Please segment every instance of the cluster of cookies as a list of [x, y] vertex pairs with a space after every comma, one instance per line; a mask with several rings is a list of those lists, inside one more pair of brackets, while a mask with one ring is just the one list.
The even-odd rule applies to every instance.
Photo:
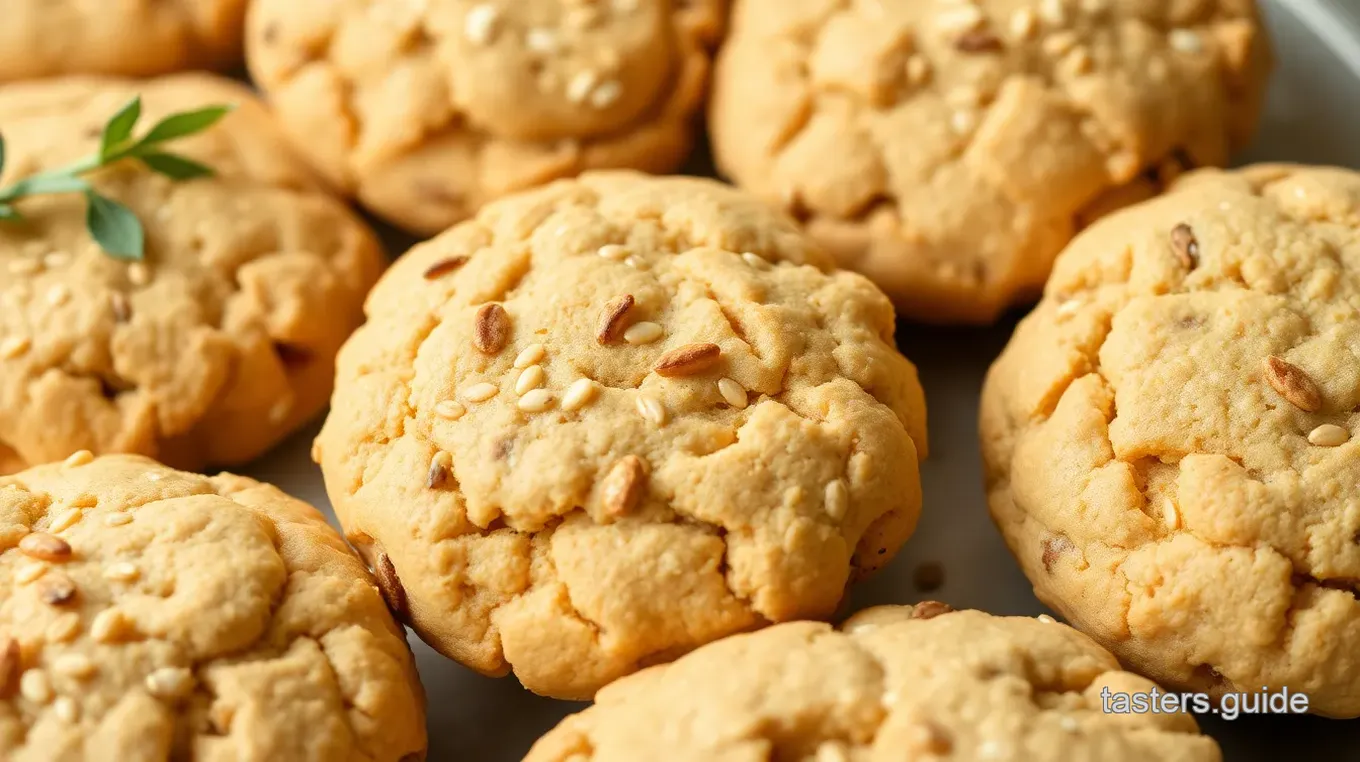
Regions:
[[[1338, 170], [1279, 167], [1181, 173], [1221, 163], [1252, 134], [1270, 61], [1251, 0], [797, 0], [194, 0], [113, 5], [96, 18], [60, 4], [25, 0], [0, 69], [0, 86], [5, 186], [101, 151], [104, 121], [135, 94], [150, 118], [221, 102], [237, 107], [222, 123], [175, 145], [214, 174], [180, 182], [126, 162], [88, 173], [89, 184], [140, 220], [146, 256], [120, 261], [87, 234], [87, 196], [60, 192], [21, 201], [22, 219], [0, 219], [0, 636], [0, 756], [17, 760], [423, 760], [424, 702], [401, 623], [445, 655], [485, 674], [510, 674], [541, 695], [597, 701], [539, 741], [532, 762], [600, 760], [1218, 759], [1218, 748], [1185, 713], [1115, 717], [1102, 712], [1102, 690], [1296, 688], [1325, 716], [1360, 716], [1360, 525], [1352, 496], [1360, 481], [1354, 430], [1360, 423], [1360, 176]], [[883, 567], [912, 534], [922, 503], [918, 462], [927, 454], [925, 400], [913, 365], [895, 349], [896, 314], [929, 322], [984, 323], [1046, 290], [992, 370], [982, 400], [982, 437], [991, 512], [1041, 598], [1073, 623], [993, 616], [934, 603], [872, 609], [830, 628], [848, 584]], [[247, 478], [188, 473], [252, 461], [321, 412], [331, 410], [312, 450], [349, 545], [313, 509]], [[694, 178], [654, 178], [687, 160], [705, 107], [717, 164], [747, 192]], [[411, 231], [437, 235], [388, 266], [375, 234], [341, 197]], [[265, 102], [229, 79], [174, 71], [239, 63], [242, 53]]]

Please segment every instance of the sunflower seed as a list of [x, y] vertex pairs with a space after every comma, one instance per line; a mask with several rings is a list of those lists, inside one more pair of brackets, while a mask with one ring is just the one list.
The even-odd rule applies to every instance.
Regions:
[[617, 340], [623, 330], [630, 312], [635, 304], [634, 296], [626, 293], [607, 302], [599, 318], [596, 337], [599, 344], [605, 345]]
[[1266, 380], [1282, 397], [1299, 409], [1308, 412], [1315, 412], [1322, 407], [1321, 393], [1314, 381], [1300, 368], [1274, 355], [1266, 357], [1263, 365]]
[[478, 350], [486, 354], [495, 354], [502, 350], [508, 341], [510, 332], [510, 319], [508, 314], [500, 304], [490, 303], [482, 306], [476, 313], [474, 329], [474, 344]]

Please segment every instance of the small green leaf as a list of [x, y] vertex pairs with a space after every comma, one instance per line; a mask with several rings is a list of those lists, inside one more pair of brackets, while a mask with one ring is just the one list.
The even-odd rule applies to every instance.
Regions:
[[104, 127], [101, 143], [100, 156], [102, 160], [107, 161], [129, 140], [137, 122], [140, 118], [142, 105], [140, 96], [137, 96], [112, 117]]
[[220, 105], [168, 116], [155, 125], [141, 140], [137, 148], [146, 148], [165, 141], [194, 134], [207, 129], [233, 110], [234, 106]]
[[150, 169], [174, 180], [184, 180], [214, 176], [214, 170], [207, 166], [192, 160], [177, 155], [166, 153], [149, 153], [140, 157]]
[[85, 193], [88, 204], [86, 224], [92, 237], [106, 253], [118, 259], [131, 260], [141, 260], [144, 256], [144, 232], [140, 222], [132, 211], [117, 201], [102, 196], [91, 190]]
[[64, 173], [43, 173], [20, 180], [0, 194], [0, 201], [5, 201], [31, 195], [82, 192], [89, 190], [90, 186], [86, 180]]

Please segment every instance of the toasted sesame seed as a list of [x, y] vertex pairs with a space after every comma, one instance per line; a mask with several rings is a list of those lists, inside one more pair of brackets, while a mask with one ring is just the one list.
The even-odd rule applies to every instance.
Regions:
[[443, 400], [435, 405], [434, 412], [440, 417], [449, 420], [459, 420], [466, 412], [466, 408], [460, 403], [455, 400]]
[[568, 388], [563, 396], [561, 403], [561, 409], [569, 411], [579, 409], [590, 403], [597, 395], [599, 388], [599, 384], [591, 379], [581, 378], [573, 382]]
[[486, 45], [492, 41], [497, 31], [500, 18], [500, 12], [495, 6], [484, 2], [469, 9], [464, 18], [464, 35], [471, 42], [478, 45]]
[[49, 533], [41, 532], [35, 532], [27, 535], [20, 540], [18, 546], [21, 552], [32, 558], [53, 562], [61, 562], [70, 558], [72, 551], [70, 544], [66, 541]]
[[74, 699], [68, 696], [63, 696], [56, 698], [53, 704], [53, 711], [56, 716], [64, 722], [69, 723], [75, 723], [79, 718], [79, 706], [75, 703]]
[[544, 344], [540, 343], [531, 344], [518, 354], [514, 362], [514, 367], [518, 369], [523, 369], [537, 364], [543, 360], [546, 355], [546, 348]]
[[140, 575], [140, 569], [134, 564], [130, 562], [119, 562], [111, 565], [105, 569], [104, 574], [105, 578], [116, 581], [125, 582], [130, 582], [136, 580]]
[[496, 396], [499, 390], [497, 386], [486, 382], [482, 382], [473, 385], [467, 388], [463, 391], [463, 397], [467, 400], [474, 403], [478, 403], [486, 401]]
[[425, 280], [434, 280], [459, 269], [468, 262], [468, 257], [464, 256], [454, 256], [437, 261], [425, 269], [422, 275]]
[[88, 450], [79, 450], [67, 457], [63, 463], [64, 467], [72, 468], [82, 466], [88, 464], [94, 460], [93, 454]]
[[132, 628], [132, 624], [124, 613], [118, 609], [110, 608], [97, 614], [91, 624], [90, 635], [95, 641], [107, 643], [117, 641], [129, 633]]
[[1299, 409], [1308, 412], [1315, 412], [1322, 407], [1321, 393], [1313, 380], [1300, 368], [1276, 356], [1267, 356], [1263, 364], [1264, 374], [1269, 384], [1286, 400]]
[[79, 508], [71, 508], [57, 515], [50, 523], [48, 530], [53, 533], [59, 533], [79, 522], [83, 515], [83, 511]]
[[1037, 29], [1037, 19], [1033, 9], [1025, 7], [1015, 11], [1010, 20], [1010, 31], [1014, 37], [1021, 40], [1030, 39]]
[[937, 617], [955, 611], [952, 607], [947, 604], [938, 601], [928, 600], [914, 605], [911, 614], [912, 619], [932, 619]]
[[127, 270], [127, 275], [129, 282], [136, 286], [143, 286], [150, 282], [150, 273], [148, 268], [143, 264], [139, 262], [135, 262], [128, 265]]
[[50, 622], [44, 632], [45, 639], [51, 643], [62, 643], [70, 641], [79, 632], [81, 620], [79, 615], [74, 612], [64, 612]]
[[152, 671], [145, 679], [145, 688], [153, 696], [162, 700], [183, 698], [189, 694], [194, 684], [194, 676], [188, 669], [180, 667], [164, 667]]
[[98, 666], [89, 657], [78, 653], [69, 653], [58, 656], [52, 663], [52, 671], [63, 676], [79, 679], [86, 678], [94, 674]]
[[617, 80], [611, 79], [599, 84], [591, 93], [589, 98], [591, 105], [598, 109], [604, 109], [610, 107], [621, 98], [623, 91], [622, 83]]
[[20, 694], [27, 700], [35, 704], [43, 705], [48, 703], [53, 697], [53, 691], [47, 673], [40, 669], [31, 669], [24, 672], [20, 679]]
[[1202, 52], [1204, 48], [1203, 40], [1198, 33], [1190, 29], [1176, 28], [1169, 33], [1168, 40], [1171, 47], [1180, 52], [1193, 54]]
[[440, 489], [447, 485], [451, 476], [452, 457], [450, 453], [441, 450], [434, 453], [427, 471], [426, 487], [430, 489]]
[[60, 306], [65, 304], [70, 300], [72, 295], [69, 287], [63, 284], [55, 284], [47, 291], [46, 300], [51, 306]]
[[1173, 228], [1170, 235], [1173, 250], [1181, 263], [1187, 270], [1192, 269], [1198, 264], [1200, 247], [1192, 228], [1188, 224], [1180, 223]]
[[710, 343], [691, 343], [666, 352], [654, 365], [655, 372], [664, 377], [680, 377], [694, 375], [704, 372], [717, 363], [721, 356], [721, 350], [718, 345]]
[[37, 584], [38, 595], [41, 600], [49, 605], [58, 606], [69, 602], [75, 597], [76, 589], [74, 582], [66, 575], [56, 571], [50, 571], [41, 578]]
[[105, 517], [104, 522], [107, 526], [113, 527], [125, 525], [134, 520], [130, 514], [123, 512], [116, 512], [110, 514]]
[[608, 244], [601, 247], [598, 251], [598, 255], [603, 258], [617, 261], [622, 260], [628, 257], [630, 252], [626, 247], [618, 244]]
[[523, 396], [528, 392], [542, 386], [546, 380], [546, 374], [540, 365], [531, 365], [520, 373], [515, 383], [515, 394]]
[[636, 404], [637, 411], [641, 416], [659, 427], [665, 425], [668, 419], [667, 411], [660, 401], [646, 394], [642, 394], [637, 397]]
[[655, 342], [664, 335], [664, 329], [658, 324], [654, 322], [643, 321], [630, 326], [623, 334], [624, 341], [632, 345], [643, 345]]
[[632, 294], [625, 294], [608, 301], [602, 310], [598, 321], [596, 335], [597, 342], [602, 345], [608, 344], [618, 339], [623, 328], [627, 325], [630, 312], [636, 303]]
[[510, 318], [503, 306], [497, 303], [487, 303], [478, 309], [474, 318], [474, 333], [473, 342], [475, 347], [484, 354], [496, 354], [504, 348], [510, 336], [511, 324]]
[[1003, 49], [1004, 45], [1001, 39], [991, 31], [980, 29], [976, 29], [962, 33], [955, 41], [955, 48], [962, 52], [969, 53], [982, 53], [999, 51]]
[[598, 73], [592, 70], [587, 69], [577, 73], [568, 81], [566, 94], [569, 101], [576, 103], [582, 103], [587, 99], [598, 83], [599, 77]]
[[847, 512], [849, 503], [849, 494], [848, 489], [844, 481], [840, 479], [834, 479], [826, 484], [824, 492], [825, 506], [826, 513], [834, 520], [838, 521], [844, 518]]
[[1165, 498], [1163, 506], [1163, 518], [1167, 528], [1174, 531], [1180, 527], [1181, 522], [1180, 513], [1173, 501]]
[[42, 268], [41, 264], [38, 260], [26, 259], [17, 259], [9, 263], [7, 268], [10, 273], [17, 275], [31, 275], [39, 272]]
[[1343, 427], [1333, 424], [1322, 424], [1311, 431], [1308, 436], [1308, 441], [1314, 445], [1324, 447], [1336, 447], [1346, 443], [1350, 437], [1350, 432]]
[[1051, 624], [1056, 623], [1055, 619], [1049, 615], [1045, 614], [1041, 614], [1037, 616], [1037, 621], [1047, 624]]
[[528, 49], [537, 53], [550, 54], [557, 52], [561, 47], [559, 38], [554, 31], [544, 28], [531, 28], [525, 32], [525, 44]]
[[745, 252], [741, 254], [742, 259], [751, 267], [758, 270], [768, 270], [771, 266], [768, 260], [752, 252]]
[[647, 475], [646, 463], [636, 455], [627, 455], [615, 462], [601, 482], [600, 489], [602, 507], [607, 514], [613, 516], [622, 516], [632, 511], [637, 505], [645, 491], [645, 482]]
[[517, 406], [521, 411], [528, 412], [543, 412], [549, 409], [552, 405], [554, 401], [554, 397], [550, 391], [542, 389], [533, 389], [524, 394], [518, 401]]
[[748, 404], [747, 390], [738, 382], [730, 378], [723, 378], [718, 380], [717, 387], [721, 395], [728, 405], [739, 410], [746, 408]]
[[27, 563], [18, 567], [15, 573], [15, 581], [21, 585], [32, 583], [42, 576], [46, 572], [49, 567], [45, 564], [36, 561]]
[[13, 359], [27, 352], [32, 347], [32, 342], [30, 338], [26, 336], [15, 336], [7, 338], [0, 343], [0, 358], [7, 359]]

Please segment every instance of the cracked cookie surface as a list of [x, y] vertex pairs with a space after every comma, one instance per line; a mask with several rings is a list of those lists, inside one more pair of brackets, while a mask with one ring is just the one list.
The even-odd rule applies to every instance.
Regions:
[[727, 14], [726, 0], [591, 0], [424, 0], [415, 3], [368, 0], [262, 0], [253, 4], [248, 23], [248, 57], [252, 74], [268, 94], [283, 125], [323, 173], [378, 214], [412, 230], [432, 234], [466, 218], [487, 201], [591, 169], [628, 168], [663, 173], [679, 168], [692, 147], [695, 117], [707, 87], [711, 56]]
[[874, 608], [852, 617], [839, 632], [821, 623], [794, 622], [712, 643], [676, 661], [625, 678], [602, 690], [595, 705], [570, 717], [536, 743], [524, 762], [630, 762], [634, 760], [741, 762], [882, 762], [923, 759], [1107, 762], [1148, 759], [1213, 762], [1222, 758], [1214, 741], [1199, 734], [1195, 721], [1187, 714], [1110, 715], [1102, 712], [1101, 691], [1146, 692], [1154, 683], [1121, 670], [1116, 660], [1088, 638], [1063, 624], [1020, 617], [994, 617], [978, 611], [952, 611], [938, 602]]
[[1039, 294], [1054, 257], [1076, 232], [1103, 212], [1153, 195], [1186, 166], [1220, 166], [1255, 130], [1270, 58], [1253, 0], [1148, 3], [1143, 0], [985, 0], [951, 3], [917, 0], [737, 0], [729, 39], [719, 58], [710, 113], [711, 136], [718, 165], [739, 184], [794, 213], [843, 266], [865, 273], [888, 294], [906, 317], [930, 322], [985, 323]]
[[342, 348], [332, 410], [313, 451], [348, 537], [366, 555], [419, 633], [438, 650], [488, 674], [513, 671], [528, 688], [544, 695], [583, 698], [622, 674], [675, 656], [716, 638], [765, 623], [832, 614], [852, 573], [867, 573], [886, 563], [914, 528], [921, 502], [917, 461], [925, 450], [925, 408], [914, 367], [893, 348], [893, 312], [886, 298], [861, 276], [832, 269], [791, 223], [756, 200], [713, 181], [593, 172], [487, 206], [476, 218], [413, 250], [396, 263], [368, 298], [368, 323]]
[[1340, 718], [1360, 716], [1360, 515], [1354, 498], [1360, 485], [1360, 445], [1352, 438], [1360, 419], [1360, 175], [1341, 170], [1260, 165], [1237, 173], [1201, 172], [1185, 177], [1169, 195], [1110, 217], [1080, 236], [1058, 260], [1044, 300], [1023, 323], [989, 374], [982, 401], [981, 430], [991, 511], [1040, 598], [1140, 672], [1167, 686], [1221, 693], [1284, 687], [1309, 694], [1311, 711]]
[[95, 74], [133, 76], [149, 76], [190, 69], [227, 67], [240, 61], [247, 0], [174, 0], [151, 2], [73, 2], [69, 0], [5, 0], [5, 23], [0, 26], [0, 81], [31, 79], [67, 74]]
[[261, 762], [415, 762], [425, 755], [423, 698], [410, 649], [363, 565], [318, 511], [270, 486], [229, 474], [207, 477], [172, 470], [140, 456], [91, 457], [84, 451], [67, 460], [0, 478], [0, 756], [15, 762], [153, 762], [173, 760]]
[[6, 141], [5, 183], [94, 154], [103, 124], [138, 92], [144, 99], [143, 131], [166, 114], [227, 102], [238, 109], [205, 133], [171, 143], [172, 150], [215, 168], [216, 177], [176, 183], [138, 166], [119, 165], [90, 176], [98, 191], [131, 207], [146, 229], [147, 253], [143, 263], [120, 261], [102, 253], [85, 228], [85, 200], [77, 194], [33, 197], [17, 204], [27, 222], [0, 224], [0, 474], [63, 458], [77, 450], [141, 453], [187, 469], [244, 462], [260, 454], [323, 409], [331, 387], [335, 351], [362, 318], [362, 299], [384, 266], [384, 257], [372, 233], [342, 203], [328, 196], [279, 134], [261, 105], [243, 86], [209, 75], [179, 75], [144, 81], [76, 77], [0, 87], [0, 120]]

